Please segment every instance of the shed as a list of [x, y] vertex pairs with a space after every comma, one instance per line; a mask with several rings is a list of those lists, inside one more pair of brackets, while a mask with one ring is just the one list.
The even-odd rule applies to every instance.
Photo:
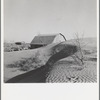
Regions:
[[46, 35], [42, 34], [34, 37], [34, 39], [32, 40], [30, 44], [31, 48], [32, 49], [37, 48], [43, 46], [45, 46], [52, 43], [59, 43], [63, 41], [66, 41], [66, 39], [64, 35], [60, 33], [56, 34], [51, 35], [53, 34]]

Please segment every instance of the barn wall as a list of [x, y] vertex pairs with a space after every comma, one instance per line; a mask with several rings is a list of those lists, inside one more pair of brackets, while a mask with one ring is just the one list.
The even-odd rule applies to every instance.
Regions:
[[65, 41], [66, 40], [62, 37], [64, 36], [61, 36], [60, 34], [56, 36], [53, 42], [53, 43], [57, 43]]
[[45, 44], [31, 44], [30, 46], [30, 50], [31, 49], [39, 48], [45, 46]]

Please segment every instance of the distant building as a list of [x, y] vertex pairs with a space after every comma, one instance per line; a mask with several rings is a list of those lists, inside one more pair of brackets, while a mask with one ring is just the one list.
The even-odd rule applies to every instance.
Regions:
[[63, 37], [65, 36], [60, 33], [59, 34], [49, 35], [41, 35], [35, 36], [31, 43], [30, 44], [30, 48], [32, 49], [40, 47], [45, 46], [52, 43], [59, 43], [67, 40], [65, 39], [67, 38]]
[[15, 42], [16, 45], [22, 45], [22, 42]]

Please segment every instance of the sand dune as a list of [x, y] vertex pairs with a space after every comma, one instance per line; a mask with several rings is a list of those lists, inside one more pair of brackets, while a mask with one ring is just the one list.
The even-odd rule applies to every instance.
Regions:
[[[64, 55], [67, 49], [66, 50], [59, 53], [58, 52], [62, 50], [63, 49], [65, 45], [72, 44], [73, 44], [73, 40], [67, 41], [58, 46], [58, 44], [52, 44], [42, 48], [38, 49], [22, 51], [7, 53], [5, 53], [5, 58], [4, 62], [5, 66], [5, 82], [10, 79], [14, 77], [15, 77], [13, 82], [17, 83], [16, 82], [16, 79], [18, 83], [19, 82], [23, 83], [23, 82], [27, 83], [33, 82], [31, 83], [38, 82], [50, 82], [54, 83], [59, 82], [73, 82], [71, 83], [80, 82], [96, 82], [97, 80], [97, 60], [96, 62], [97, 56], [96, 56], [97, 54], [96, 39], [91, 38], [85, 39], [84, 38], [84, 43], [88, 44], [83, 48], [85, 60], [84, 63], [85, 61], [84, 67], [78, 65], [70, 56], [71, 55]], [[34, 57], [38, 50], [39, 54], [39, 58], [41, 67], [35, 70], [25, 71], [21, 71], [17, 68], [7, 68], [7, 65], [13, 63], [17, 61], [19, 61], [24, 58], [27, 58]], [[55, 53], [58, 53], [59, 54], [55, 56], [52, 55], [57, 54]], [[49, 66], [50, 64], [50, 68], [45, 67], [48, 66]], [[45, 63], [48, 61], [49, 61], [47, 64]], [[23, 74], [22, 76], [19, 75]], [[48, 58], [52, 57], [51, 58], [51, 59]], [[18, 74], [19, 76], [17, 76]], [[19, 80], [20, 78], [20, 82]], [[65, 56], [62, 56], [63, 55]], [[67, 57], [68, 56], [70, 57]], [[63, 58], [65, 59], [62, 59]], [[56, 60], [53, 60], [54, 59]], [[16, 78], [17, 77], [17, 80]]]

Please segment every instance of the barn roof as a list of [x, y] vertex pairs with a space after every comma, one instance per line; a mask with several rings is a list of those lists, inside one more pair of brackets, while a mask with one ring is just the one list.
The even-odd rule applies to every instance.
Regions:
[[52, 43], [54, 39], [58, 34], [54, 34], [56, 35], [41, 35], [35, 36], [31, 43], [32, 44], [48, 44]]

